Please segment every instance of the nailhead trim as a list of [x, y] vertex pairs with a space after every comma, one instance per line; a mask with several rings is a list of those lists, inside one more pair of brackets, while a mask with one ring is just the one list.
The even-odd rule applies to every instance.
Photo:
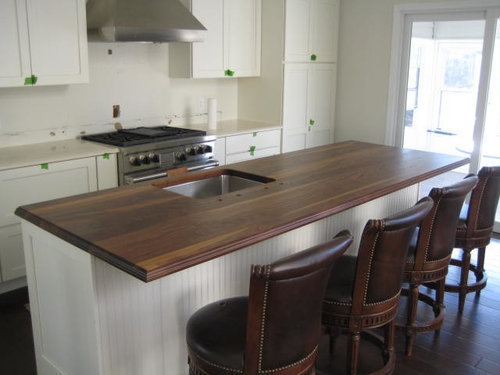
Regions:
[[[434, 214], [431, 223], [431, 234], [433, 231], [435, 218], [437, 214], [438, 210], [442, 198], [441, 196], [435, 205], [435, 207]], [[431, 237], [430, 235], [428, 241], [426, 245], [424, 259], [426, 263], [427, 261], [428, 249], [429, 249]]]
[[243, 371], [241, 370], [230, 368], [223, 366], [217, 364], [207, 360], [201, 357], [195, 353], [193, 353], [197, 358], [198, 359], [210, 365], [227, 371], [231, 371], [237, 373], [243, 373]]
[[366, 305], [367, 291], [371, 273], [372, 264], [374, 253], [375, 248], [377, 244], [379, 238], [380, 232], [378, 232], [371, 250], [370, 256], [369, 265], [367, 276], [364, 293], [363, 304], [364, 305]]
[[388, 299], [378, 302], [371, 303], [367, 304], [365, 302], [365, 306], [374, 306], [386, 303], [399, 297], [399, 296], [401, 292], [400, 290], [396, 295]]
[[266, 373], [270, 373], [284, 370], [295, 366], [302, 363], [307, 360], [317, 352], [318, 346], [316, 346], [311, 353], [302, 359], [298, 361], [288, 365], [273, 369], [269, 370], [263, 370], [259, 369], [259, 373], [265, 374]]
[[269, 265], [266, 268], [266, 281], [264, 295], [263, 305], [261, 328], [260, 345], [259, 349], [258, 366], [258, 372], [262, 372], [262, 365], [263, 349], [264, 341], [265, 325], [266, 315], [267, 303], [268, 291], [269, 279], [271, 268]]

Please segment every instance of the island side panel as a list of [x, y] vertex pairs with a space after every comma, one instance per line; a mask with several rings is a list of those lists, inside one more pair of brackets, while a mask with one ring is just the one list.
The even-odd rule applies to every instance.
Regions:
[[98, 318], [92, 267], [92, 256], [24, 220], [22, 226], [24, 247], [35, 350], [38, 375], [69, 374], [79, 375], [102, 374], [101, 361], [100, 333], [97, 322]]
[[356, 240], [347, 252], [356, 254], [361, 234], [367, 219], [385, 217], [412, 206], [417, 201], [418, 185], [410, 187], [343, 212], [232, 253], [167, 276], [149, 283], [143, 283], [132, 276], [95, 257], [94, 267], [99, 314], [104, 374], [139, 375], [155, 375], [166, 374], [181, 375], [188, 374], [185, 329], [188, 318], [200, 307], [219, 299], [248, 294], [251, 264], [268, 264], [282, 257], [302, 250], [330, 239], [341, 230], [349, 228]]

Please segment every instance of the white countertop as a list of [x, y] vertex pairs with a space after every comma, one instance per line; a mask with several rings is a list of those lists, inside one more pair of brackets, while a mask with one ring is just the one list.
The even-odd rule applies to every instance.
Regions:
[[222, 137], [240, 134], [249, 133], [257, 131], [274, 130], [278, 130], [283, 127], [280, 125], [273, 124], [255, 121], [245, 120], [239, 119], [230, 120], [218, 121], [216, 129], [209, 129], [207, 124], [197, 124], [183, 127], [187, 128], [207, 131], [208, 134], [215, 135], [219, 137]]
[[0, 148], [0, 170], [3, 170], [49, 163], [95, 156], [107, 153], [113, 154], [119, 151], [117, 147], [76, 139], [57, 141]]

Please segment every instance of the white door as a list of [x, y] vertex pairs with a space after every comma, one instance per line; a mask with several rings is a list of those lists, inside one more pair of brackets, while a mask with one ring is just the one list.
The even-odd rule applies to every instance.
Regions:
[[327, 64], [311, 64], [310, 69], [309, 100], [309, 116], [308, 131], [306, 147], [313, 147], [320, 146], [332, 143], [333, 139], [334, 108], [335, 102], [335, 89], [336, 65], [332, 63]]
[[26, 5], [25, 1], [19, 0], [1, 0], [0, 6], [0, 87], [17, 86], [22, 86], [26, 77], [31, 76], [31, 72], [29, 52], [28, 32], [26, 14]]
[[339, 0], [315, 0], [313, 5], [312, 20], [311, 29], [312, 27], [312, 33], [310, 54], [314, 54], [316, 57], [316, 61], [323, 62], [333, 62], [337, 61], [337, 50], [339, 19]]
[[310, 69], [308, 64], [301, 63], [299, 64], [285, 64], [284, 73], [283, 111], [283, 143], [282, 148], [283, 152], [289, 152], [304, 149], [306, 146], [306, 140], [308, 117], [308, 108], [309, 90], [308, 86]]
[[301, 62], [310, 61], [310, 47], [312, 39], [312, 35], [310, 26], [312, 14], [312, 0], [286, 0], [286, 13], [285, 36], [285, 61], [299, 61]]
[[201, 43], [192, 43], [193, 65], [193, 78], [218, 77], [224, 77], [225, 64], [224, 57], [224, 50], [225, 46], [224, 39], [224, 0], [192, 0], [192, 14], [207, 28], [207, 35], [205, 41]]

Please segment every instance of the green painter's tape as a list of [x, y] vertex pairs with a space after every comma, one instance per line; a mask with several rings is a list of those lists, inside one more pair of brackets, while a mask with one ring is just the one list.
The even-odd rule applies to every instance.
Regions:
[[250, 151], [250, 156], [254, 156], [254, 153], [256, 149], [256, 146], [250, 146], [249, 153]]
[[43, 169], [48, 170], [49, 168], [49, 167], [48, 163], [45, 163], [41, 164], [41, 169]]
[[26, 77], [24, 83], [24, 85], [35, 85], [38, 79], [38, 77], [31, 75], [30, 77]]
[[312, 62], [313, 61], [316, 61], [317, 60], [317, 56], [314, 54], [312, 54], [310, 58]]
[[256, 137], [257, 136], [257, 132], [253, 132], [253, 137]]
[[312, 119], [310, 119], [309, 123], [310, 125], [314, 125], [315, 123], [316, 122]]
[[104, 153], [103, 155], [103, 159], [108, 159], [108, 161], [110, 157], [109, 153]]
[[35, 85], [37, 83], [38, 77], [33, 75], [32, 76], [32, 84]]

